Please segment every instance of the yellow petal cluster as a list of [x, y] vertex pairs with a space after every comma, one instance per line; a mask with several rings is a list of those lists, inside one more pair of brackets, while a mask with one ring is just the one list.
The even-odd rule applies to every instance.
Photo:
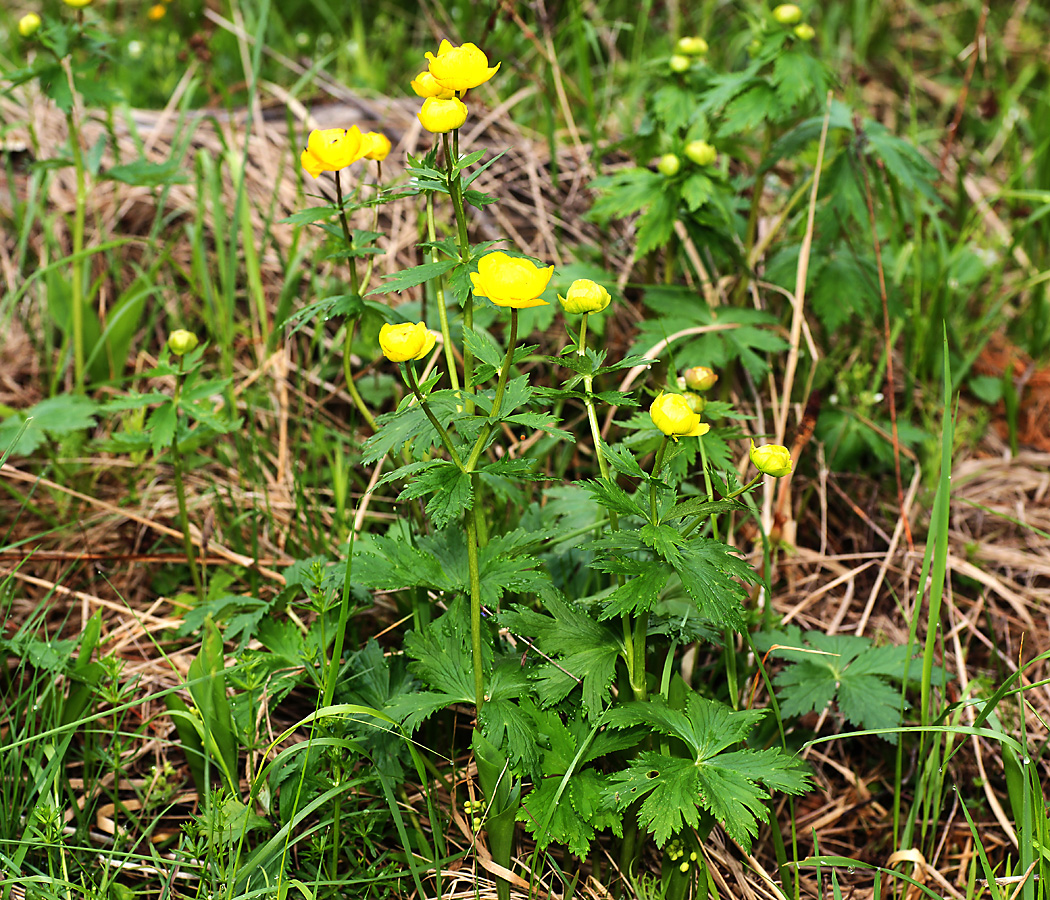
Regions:
[[416, 95], [422, 98], [427, 98], [434, 97], [440, 99], [451, 99], [454, 95], [454, 91], [443, 87], [434, 77], [429, 70], [419, 73], [415, 79], [409, 83]]
[[666, 394], [662, 392], [654, 400], [649, 411], [653, 423], [661, 432], [677, 441], [679, 437], [701, 436], [710, 430], [710, 424], [700, 422], [700, 414], [694, 412], [685, 398], [677, 394]]
[[792, 469], [792, 461], [790, 451], [784, 445], [765, 445], [757, 448], [752, 439], [749, 453], [751, 461], [760, 472], [776, 477], [781, 477], [790, 473]]
[[549, 305], [539, 297], [546, 288], [554, 271], [554, 266], [544, 268], [536, 265], [529, 260], [510, 256], [499, 251], [487, 254], [479, 260], [477, 273], [471, 273], [474, 295], [488, 298], [497, 306], [521, 309]]
[[24, 38], [29, 38], [40, 28], [42, 21], [38, 14], [30, 12], [24, 15], [20, 18], [17, 26], [19, 34]]
[[474, 44], [466, 43], [458, 47], [453, 46], [449, 41], [443, 39], [436, 56], [428, 51], [425, 55], [429, 62], [429, 72], [442, 88], [458, 92], [468, 90], [486, 82], [498, 71], [500, 64], [490, 68], [486, 54]]
[[356, 125], [349, 129], [332, 129], [314, 130], [310, 132], [306, 149], [301, 153], [301, 164], [310, 176], [317, 179], [323, 171], [337, 171], [359, 160], [364, 155], [363, 136]]
[[423, 105], [417, 116], [423, 128], [433, 133], [445, 133], [453, 131], [461, 127], [466, 119], [468, 110], [465, 104], [457, 98], [443, 99], [433, 97], [425, 99]]
[[570, 286], [564, 297], [559, 296], [559, 300], [566, 313], [579, 314], [601, 312], [609, 305], [611, 298], [607, 289], [593, 281], [588, 279], [577, 279]]
[[387, 323], [382, 326], [379, 335], [379, 343], [384, 356], [392, 362], [403, 362], [422, 359], [433, 349], [436, 341], [435, 335], [428, 330], [422, 321], [416, 324], [406, 323], [395, 325]]
[[379, 162], [385, 159], [388, 155], [391, 149], [391, 142], [384, 134], [377, 132], [368, 132], [362, 136], [362, 142], [363, 158]]

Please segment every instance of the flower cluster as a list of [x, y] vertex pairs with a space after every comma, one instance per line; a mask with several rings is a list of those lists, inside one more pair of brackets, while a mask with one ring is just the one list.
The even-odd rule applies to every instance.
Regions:
[[336, 172], [363, 158], [381, 162], [390, 153], [391, 142], [385, 135], [375, 132], [362, 133], [356, 125], [348, 129], [316, 129], [310, 132], [306, 148], [302, 151], [300, 159], [302, 166], [311, 177], [316, 178], [324, 171]]
[[485, 822], [483, 818], [485, 803], [481, 800], [473, 801], [465, 800], [463, 806], [467, 815], [472, 817], [471, 822], [472, 827], [475, 832], [480, 830]]
[[486, 82], [498, 71], [500, 63], [490, 68], [486, 54], [472, 42], [456, 47], [446, 40], [442, 40], [437, 55], [429, 52], [425, 54], [429, 64], [427, 70], [422, 72], [410, 83], [416, 95], [425, 99], [418, 117], [423, 128], [433, 133], [445, 133], [457, 130], [465, 123], [468, 110], [459, 95]]

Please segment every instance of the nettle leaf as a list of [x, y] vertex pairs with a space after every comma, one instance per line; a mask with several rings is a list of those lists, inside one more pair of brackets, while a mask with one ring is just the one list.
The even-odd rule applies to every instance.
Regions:
[[[896, 728], [901, 722], [901, 690], [890, 684], [903, 678], [908, 648], [903, 645], [872, 646], [870, 639], [852, 635], [828, 635], [818, 632], [807, 632], [803, 637], [795, 630], [787, 639], [804, 645], [805, 649], [779, 649], [773, 652], [780, 657], [794, 662], [774, 678], [783, 716], [794, 717], [821, 710], [836, 700], [843, 718], [862, 729]], [[880, 735], [891, 743], [896, 743], [896, 734]]]
[[669, 709], [661, 697], [646, 703], [629, 703], [609, 711], [605, 719], [611, 727], [619, 728], [641, 724], [687, 743], [692, 758], [668, 757], [648, 750], [638, 755], [624, 771], [611, 777], [604, 799], [621, 809], [644, 797], [638, 818], [661, 845], [685, 826], [696, 827], [701, 809], [711, 813], [723, 826], [729, 836], [748, 851], [766, 812], [763, 802], [770, 796], [760, 785], [790, 793], [801, 793], [809, 786], [806, 765], [776, 749], [723, 751], [743, 741], [766, 712], [762, 710], [733, 711], [723, 704], [690, 693], [684, 710]]
[[621, 639], [615, 632], [591, 618], [588, 614], [557, 595], [552, 595], [545, 601], [550, 616], [522, 607], [516, 607], [499, 615], [499, 622], [516, 634], [531, 637], [539, 650], [553, 660], [540, 665], [534, 677], [537, 695], [542, 706], [549, 706], [562, 700], [578, 686], [582, 686], [583, 705], [589, 718], [593, 720], [602, 712], [615, 672], [616, 662], [622, 650]]
[[715, 622], [738, 631], [744, 627], [741, 609], [747, 593], [740, 582], [753, 583], [757, 578], [751, 566], [731, 548], [720, 541], [703, 538], [695, 538], [681, 547], [681, 554], [677, 560], [670, 560], [681, 580], [684, 588], [696, 604], [700, 613]]
[[645, 508], [616, 484], [602, 479], [578, 482], [577, 484], [592, 494], [597, 501], [605, 508], [622, 516], [634, 515], [643, 519], [647, 519], [647, 512]]

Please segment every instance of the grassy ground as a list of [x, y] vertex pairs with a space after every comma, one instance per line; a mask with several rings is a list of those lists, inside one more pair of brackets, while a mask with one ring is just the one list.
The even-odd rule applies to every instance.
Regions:
[[[538, 895], [1037, 898], [1046, 895], [1047, 579], [1048, 225], [1047, 12], [1037, 4], [839, 2], [801, 10], [811, 42], [759, 3], [351, 4], [161, 4], [163, 13], [97, 2], [82, 13], [45, 3], [41, 37], [18, 36], [19, 10], [0, 10], [0, 335], [0, 557], [3, 669], [0, 679], [0, 887], [5, 897], [410, 896]], [[464, 368], [460, 307], [480, 243], [499, 240], [556, 270], [546, 309], [521, 311], [520, 336], [534, 349], [502, 365], [535, 391], [527, 420], [502, 420], [483, 461], [527, 460], [541, 481], [496, 468], [475, 489], [501, 569], [486, 569], [503, 612], [485, 647], [490, 709], [531, 728], [534, 760], [475, 724], [473, 633], [455, 600], [477, 596], [466, 575], [471, 516], [442, 520], [387, 475], [449, 455], [417, 434], [381, 453], [365, 442], [411, 410], [410, 387], [378, 348], [382, 321], [429, 321], [448, 294], [454, 365], [435, 355], [435, 373]], [[789, 448], [792, 477], [758, 481], [741, 508], [705, 508], [696, 539], [732, 544], [757, 572], [732, 625], [672, 578], [650, 612], [623, 617], [648, 652], [639, 670], [614, 652], [600, 726], [578, 693], [543, 694], [587, 642], [601, 644], [600, 604], [630, 581], [580, 538], [621, 515], [627, 533], [668, 498], [603, 465], [628, 456], [656, 475], [666, 452], [645, 411], [682, 368], [716, 367], [702, 444], [668, 462], [666, 481], [685, 502], [724, 498], [749, 479], [748, 437]], [[686, 695], [723, 710], [769, 712], [725, 746], [806, 761], [812, 784], [801, 794], [767, 776], [749, 835], [738, 807], [720, 811], [684, 792], [674, 833], [690, 860], [618, 794], [587, 814], [580, 783], [607, 785], [641, 759], [690, 757], [681, 728], [640, 709], [687, 709]], [[442, 38], [479, 43], [501, 71], [471, 92], [460, 148], [500, 156], [469, 186], [497, 200], [472, 210], [462, 243], [449, 186], [436, 196], [432, 241], [418, 186], [434, 136], [420, 127], [409, 83]], [[337, 216], [296, 215], [336, 200], [334, 180], [305, 177], [298, 158], [310, 129], [355, 125], [387, 134], [395, 148], [383, 163], [351, 169], [353, 246], [379, 249], [351, 260]], [[623, 369], [595, 376], [603, 450], [587, 434], [590, 387], [570, 384], [558, 358], [580, 328], [553, 297], [582, 276], [608, 285], [614, 305], [589, 319], [591, 343]], [[358, 302], [347, 296], [366, 269], [370, 289], [434, 257], [450, 271]], [[47, 28], [88, 26], [65, 69], [45, 66]], [[560, 836], [538, 850], [533, 791], [560, 782], [550, 808]], [[177, 327], [206, 342], [197, 377], [164, 349]], [[512, 344], [506, 314], [479, 300], [475, 330]], [[581, 734], [599, 742], [629, 727], [649, 732], [590, 761]], [[676, 72], [675, 40], [703, 34], [709, 51]], [[717, 163], [696, 164], [685, 149], [700, 139], [717, 147]], [[598, 503], [578, 485], [606, 480], [624, 489]], [[504, 810], [521, 821], [513, 845], [500, 849]], [[575, 618], [558, 618], [558, 596], [580, 601]], [[542, 430], [549, 410], [576, 441]], [[455, 441], [475, 435], [450, 407]], [[380, 571], [407, 546], [414, 565]], [[615, 552], [641, 563], [651, 543]], [[432, 558], [441, 572], [414, 581]]]

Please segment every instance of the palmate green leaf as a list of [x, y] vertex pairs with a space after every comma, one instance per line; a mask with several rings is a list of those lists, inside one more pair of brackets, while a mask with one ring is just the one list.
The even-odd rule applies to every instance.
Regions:
[[586, 218], [599, 222], [607, 222], [613, 219], [623, 218], [647, 208], [663, 190], [665, 179], [660, 173], [642, 168], [629, 168], [608, 176], [600, 176], [591, 182], [591, 186], [599, 195]]
[[366, 295], [383, 294], [393, 292], [399, 292], [439, 277], [460, 264], [459, 258], [441, 260], [423, 264], [386, 276], [381, 284]]
[[555, 423], [559, 421], [552, 413], [527, 412], [514, 414], [509, 416], [500, 416], [500, 421], [530, 429], [541, 430], [553, 436], [575, 443], [575, 437], [572, 433], [556, 427]]
[[600, 449], [607, 460], [618, 473], [632, 477], [646, 479], [648, 475], [641, 468], [630, 448], [622, 444], [610, 445], [603, 441], [600, 444]]
[[655, 364], [658, 360], [636, 355], [627, 355], [617, 362], [607, 365], [603, 365], [594, 372], [595, 376], [597, 376], [632, 368], [639, 366], [649, 366]]
[[682, 198], [688, 210], [694, 212], [701, 208], [711, 197], [715, 189], [715, 182], [708, 176], [702, 172], [694, 172], [687, 177], [682, 185]]
[[640, 539], [661, 558], [673, 564], [681, 560], [681, 548], [687, 543], [678, 530], [668, 525], [657, 525], [647, 524], [641, 528], [639, 533]]
[[679, 192], [675, 187], [665, 184], [661, 190], [653, 195], [651, 205], [636, 221], [636, 246], [638, 256], [643, 256], [667, 243], [672, 236], [677, 215]]
[[637, 501], [615, 483], [601, 479], [577, 482], [575, 483], [589, 492], [605, 508], [622, 516], [637, 516], [643, 519], [647, 518], [647, 510]]
[[760, 785], [791, 793], [802, 793], [809, 784], [804, 764], [774, 748], [761, 751], [743, 750], [723, 752], [744, 740], [766, 711], [732, 711], [723, 704], [690, 693], [684, 710], [670, 709], [659, 697], [648, 703], [630, 703], [610, 710], [605, 719], [611, 727], [620, 728], [641, 724], [686, 742], [693, 757], [681, 759], [647, 751], [640, 754], [624, 771], [611, 777], [605, 799], [621, 809], [644, 797], [639, 819], [661, 845], [685, 826], [696, 827], [700, 808], [712, 814], [724, 827], [728, 835], [748, 851], [757, 832], [759, 820], [765, 816], [763, 802], [769, 795]]
[[[794, 662], [774, 678], [784, 717], [795, 717], [823, 709], [835, 700], [845, 719], [861, 729], [884, 729], [899, 726], [901, 714], [901, 690], [890, 683], [902, 679], [908, 648], [902, 644], [874, 648], [869, 639], [852, 635], [828, 635], [818, 632], [806, 632], [804, 638], [795, 630], [787, 639], [807, 647], [812, 651], [784, 649], [774, 651], [775, 655]], [[896, 734], [881, 735], [891, 743], [896, 743]]]
[[695, 537], [682, 547], [680, 558], [671, 561], [686, 591], [696, 604], [699, 613], [725, 628], [740, 630], [744, 627], [741, 608], [748, 594], [740, 582], [752, 583], [757, 579], [754, 570], [732, 549], [720, 541]]
[[811, 97], [823, 99], [829, 86], [830, 74], [826, 66], [807, 49], [783, 49], [777, 56], [770, 81], [776, 86], [776, 92], [786, 113], [802, 100]]
[[747, 505], [737, 500], [727, 500], [709, 501], [705, 498], [694, 497], [677, 503], [674, 508], [663, 516], [664, 521], [675, 521], [684, 518], [707, 516], [746, 510]]
[[750, 64], [743, 70], [714, 75], [710, 80], [707, 88], [704, 92], [698, 109], [709, 118], [717, 114], [735, 97], [756, 84], [762, 83], [755, 76], [761, 66], [756, 60], [752, 60]]
[[[411, 474], [410, 480], [399, 496], [398, 500], [409, 500], [433, 494], [426, 506], [426, 512], [436, 528], [441, 528], [473, 506], [473, 495], [470, 476], [452, 462], [441, 460], [422, 464], [422, 468]], [[412, 464], [393, 474], [400, 475], [417, 464]]]
[[557, 663], [549, 662], [540, 665], [535, 676], [536, 693], [542, 706], [549, 706], [565, 698], [578, 686], [582, 687], [583, 707], [592, 721], [602, 712], [615, 672], [616, 662], [622, 649], [621, 640], [614, 631], [598, 622], [560, 596], [553, 594], [545, 600], [550, 616], [522, 607], [516, 607], [499, 615], [500, 624], [510, 629], [513, 633], [533, 638], [538, 649]]
[[785, 112], [774, 90], [764, 82], [757, 82], [747, 90], [735, 97], [725, 108], [724, 119], [718, 131], [720, 138], [748, 131], [756, 131], [767, 122], [777, 122]]
[[147, 422], [147, 430], [150, 434], [152, 449], [155, 455], [159, 455], [172, 444], [177, 426], [177, 414], [173, 403], [169, 400], [152, 411]]
[[29, 456], [49, 437], [54, 438], [92, 427], [96, 424], [95, 415], [99, 408], [95, 402], [86, 396], [70, 394], [62, 394], [43, 400], [27, 410], [17, 412], [0, 423], [0, 456], [9, 451], [14, 455]]
[[184, 163], [178, 159], [170, 159], [162, 163], [155, 163], [143, 158], [129, 163], [110, 167], [99, 174], [100, 178], [116, 181], [135, 186], [154, 187], [186, 183], [189, 179], [184, 170]]
[[485, 735], [495, 746], [504, 748], [509, 758], [530, 773], [534, 771], [540, 762], [533, 721], [515, 700], [528, 695], [531, 690], [531, 684], [516, 655], [513, 659], [503, 659], [494, 669], [486, 683], [486, 701], [482, 709], [480, 724]]
[[939, 177], [935, 166], [931, 163], [911, 144], [895, 135], [880, 123], [872, 120], [865, 120], [862, 126], [866, 135], [869, 151], [874, 153], [882, 162], [887, 172], [898, 182], [905, 191], [922, 193], [926, 199], [941, 205], [935, 186]]
[[[416, 404], [377, 417], [377, 423], [381, 426], [378, 432], [368, 439], [362, 447], [362, 464], [367, 465], [398, 449], [408, 441], [414, 441], [418, 453], [440, 444], [440, 437], [421, 408]], [[457, 404], [462, 402], [453, 391], [440, 391], [429, 394], [428, 403], [437, 420], [446, 427], [457, 413]]]
[[636, 564], [639, 570], [601, 600], [602, 606], [598, 616], [599, 621], [619, 618], [624, 615], [636, 615], [652, 609], [656, 604], [670, 576], [670, 571], [666, 563], [661, 561], [652, 561]]

